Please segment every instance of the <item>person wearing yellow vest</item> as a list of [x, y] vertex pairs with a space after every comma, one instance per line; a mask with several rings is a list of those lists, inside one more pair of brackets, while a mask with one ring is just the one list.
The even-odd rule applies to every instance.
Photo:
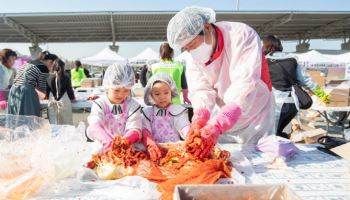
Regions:
[[81, 85], [81, 81], [86, 78], [85, 71], [84, 73], [84, 68], [82, 66], [80, 61], [75, 61], [75, 68], [71, 69], [70, 74], [71, 72], [71, 77], [72, 87], [75, 88], [80, 87]]
[[[171, 78], [175, 81], [177, 89], [179, 95], [182, 91], [183, 99], [183, 103], [187, 103], [189, 104], [191, 103], [188, 97], [187, 81], [186, 80], [185, 71], [183, 65], [173, 60], [173, 54], [174, 56], [173, 50], [169, 45], [168, 43], [163, 43], [160, 47], [160, 55], [161, 61], [158, 63], [153, 64], [151, 67], [152, 75], [154, 75], [160, 73], [165, 73], [169, 74]], [[181, 102], [180, 95], [177, 96], [173, 98], [172, 99], [172, 103], [177, 104], [181, 104]]]

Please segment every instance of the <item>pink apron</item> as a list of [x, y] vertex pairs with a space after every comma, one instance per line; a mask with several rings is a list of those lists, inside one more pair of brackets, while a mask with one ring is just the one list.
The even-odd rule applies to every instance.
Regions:
[[180, 140], [180, 136], [178, 132], [173, 125], [170, 120], [170, 116], [168, 111], [166, 110], [162, 110], [160, 109], [155, 115], [154, 111], [154, 106], [152, 109], [151, 124], [153, 137], [156, 142], [159, 143], [176, 142]]
[[113, 139], [116, 134], [120, 134], [123, 136], [125, 133], [125, 127], [127, 120], [127, 110], [126, 101], [124, 101], [121, 108], [121, 105], [113, 105], [113, 107], [111, 111], [108, 105], [108, 104], [104, 102], [104, 107], [105, 107], [104, 111], [105, 117], [103, 123], [103, 125], [105, 129], [107, 134]]

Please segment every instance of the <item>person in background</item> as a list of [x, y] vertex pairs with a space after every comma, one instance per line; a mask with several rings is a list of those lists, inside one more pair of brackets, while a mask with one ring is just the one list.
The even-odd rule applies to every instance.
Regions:
[[81, 62], [77, 60], [76, 62], [75, 60], [75, 67], [70, 71], [71, 75], [71, 80], [73, 88], [77, 88], [81, 86], [81, 81], [87, 77], [85, 73], [86, 68], [83, 68]]
[[297, 114], [299, 109], [296, 107], [295, 102], [291, 94], [292, 88], [292, 83], [290, 83], [290, 78], [296, 83], [310, 90], [324, 102], [327, 103], [329, 102], [329, 95], [312, 80], [310, 75], [305, 72], [302, 66], [298, 65], [297, 60], [292, 56], [282, 52], [283, 48], [280, 40], [272, 35], [268, 35], [263, 38], [263, 50], [268, 62], [269, 70], [273, 88], [273, 93], [276, 101], [275, 120], [277, 128], [276, 129], [276, 135], [281, 137], [288, 138], [288, 134], [282, 131], [291, 121]]
[[16, 74], [16, 71], [11, 67], [14, 65], [15, 61], [17, 58], [17, 53], [14, 51], [10, 49], [2, 49], [0, 52], [0, 61], [1, 59], [0, 68], [0, 113], [5, 112], [7, 105], [7, 97], [8, 91], [13, 83], [14, 78]]
[[91, 113], [88, 118], [89, 127], [87, 129], [87, 136], [91, 139], [100, 143], [103, 147], [104, 151], [110, 150], [115, 134], [120, 134], [127, 140], [130, 145], [138, 142], [141, 138], [142, 121], [141, 116], [141, 107], [137, 101], [130, 96], [131, 89], [135, 83], [135, 77], [133, 69], [129, 65], [123, 64], [113, 64], [107, 68], [103, 81], [103, 87], [105, 87], [107, 93], [94, 101], [91, 109]]
[[[184, 49], [191, 54], [193, 61], [186, 64], [186, 74], [190, 81], [197, 83], [189, 85], [189, 92], [194, 112], [190, 134], [199, 132], [203, 146], [195, 149], [195, 156], [206, 157], [219, 140], [223, 143], [231, 143], [235, 142], [247, 144], [256, 144], [261, 137], [274, 133], [274, 120], [270, 120], [274, 117], [274, 98], [271, 89], [268, 67], [262, 64], [263, 55], [259, 36], [254, 29], [245, 24], [236, 22], [216, 22], [214, 9], [200, 7], [187, 7], [176, 14], [169, 22], [167, 29], [168, 42], [172, 48]], [[213, 113], [215, 107], [220, 110], [210, 119], [210, 114]]]
[[47, 79], [49, 75], [49, 69], [52, 69], [53, 63], [58, 57], [54, 54], [47, 51], [45, 51], [40, 53], [37, 60], [34, 60], [26, 64], [24, 64], [18, 72], [14, 80], [14, 84], [12, 86], [9, 93], [8, 101], [7, 114], [20, 115], [31, 115], [40, 116], [40, 103], [39, 98], [44, 99], [46, 95], [47, 83]]
[[183, 103], [187, 103], [189, 104], [191, 103], [188, 97], [188, 91], [186, 77], [184, 68], [180, 63], [176, 62], [173, 60], [174, 52], [172, 48], [170, 47], [168, 43], [163, 43], [160, 47], [160, 55], [161, 61], [158, 63], [156, 63], [151, 66], [152, 76], [162, 72], [168, 73], [173, 80], [175, 81], [178, 92], [179, 95], [173, 98], [172, 102], [176, 104], [181, 104], [181, 103], [180, 95], [182, 91], [183, 100]]
[[65, 64], [61, 59], [56, 59], [53, 64], [53, 70], [52, 70], [54, 74], [50, 75], [47, 81], [48, 86], [46, 95], [49, 99], [48, 108], [48, 112], [49, 120], [51, 124], [68, 124], [73, 125], [72, 109], [71, 100], [75, 100], [74, 92], [72, 87], [70, 78], [65, 74]]
[[178, 96], [176, 84], [173, 79], [166, 73], [158, 73], [150, 78], [145, 89], [144, 101], [147, 106], [142, 109], [143, 117], [143, 121], [142, 140], [152, 160], [157, 160], [161, 158], [161, 152], [157, 144], [158, 143], [168, 143], [177, 142], [185, 139], [190, 128], [190, 124], [188, 116], [188, 109], [182, 106], [183, 105], [172, 104], [172, 98]]
[[148, 66], [146, 65], [144, 65], [141, 70], [140, 73], [140, 82], [143, 88], [144, 87], [147, 85], [148, 78], [149, 80], [148, 73]]

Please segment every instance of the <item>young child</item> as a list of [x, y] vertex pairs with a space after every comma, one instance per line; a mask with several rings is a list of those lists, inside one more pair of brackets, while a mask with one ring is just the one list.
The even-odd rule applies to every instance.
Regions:
[[190, 123], [188, 117], [188, 109], [180, 105], [172, 104], [171, 100], [178, 95], [176, 85], [172, 78], [166, 73], [160, 73], [151, 77], [146, 86], [144, 100], [146, 105], [151, 105], [142, 109], [143, 117], [142, 121], [143, 125], [142, 133], [143, 139], [142, 138], [143, 143], [146, 147], [149, 154], [153, 160], [158, 160], [161, 156], [161, 151], [156, 143], [163, 143], [176, 142], [185, 139], [190, 128]]
[[91, 113], [88, 118], [89, 127], [87, 129], [87, 134], [90, 139], [100, 142], [103, 146], [104, 152], [111, 148], [113, 138], [117, 134], [121, 134], [129, 143], [131, 145], [139, 141], [141, 137], [142, 120], [141, 117], [141, 107], [136, 100], [130, 97], [130, 91], [135, 82], [135, 76], [133, 70], [129, 65], [123, 64], [113, 64], [107, 68], [103, 81], [103, 85], [106, 89], [107, 93], [94, 101], [91, 109]]
[[48, 108], [48, 112], [49, 120], [51, 124], [73, 124], [72, 109], [71, 100], [75, 100], [75, 95], [71, 83], [70, 79], [65, 73], [65, 63], [60, 59], [56, 59], [53, 64], [53, 70], [54, 74], [49, 76], [47, 80], [47, 84], [46, 97], [49, 98]]

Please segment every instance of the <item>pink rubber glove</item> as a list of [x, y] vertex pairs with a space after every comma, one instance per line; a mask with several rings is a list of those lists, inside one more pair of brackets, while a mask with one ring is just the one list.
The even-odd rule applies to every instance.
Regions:
[[194, 154], [195, 156], [200, 158], [204, 158], [208, 157], [209, 154], [217, 143], [218, 139], [220, 135], [220, 131], [219, 133], [216, 128], [212, 126], [204, 126], [200, 131], [201, 136], [204, 147], [204, 149], [197, 149]]
[[183, 97], [183, 102], [189, 104], [191, 104], [191, 102], [188, 97], [188, 89], [182, 89]]
[[87, 129], [87, 134], [90, 139], [100, 142], [103, 146], [104, 151], [105, 151], [109, 150], [112, 146], [112, 142], [113, 138], [107, 133], [101, 125], [100, 123], [94, 123], [96, 124], [89, 125], [89, 126]]
[[1, 101], [0, 102], [0, 109], [5, 110], [7, 107], [7, 101], [5, 100]]
[[192, 122], [190, 128], [186, 137], [187, 139], [189, 138], [193, 138], [192, 134], [194, 134], [198, 131], [195, 130], [199, 130], [204, 127], [210, 118], [210, 113], [208, 109], [204, 108], [199, 108], [194, 111], [194, 114], [192, 118]]
[[210, 118], [210, 113], [208, 109], [204, 108], [200, 108], [195, 110], [192, 118], [192, 124], [196, 124], [200, 126], [201, 127], [205, 126], [208, 121]]
[[213, 118], [212, 119], [208, 121], [207, 126], [214, 126], [212, 127], [208, 128], [216, 133], [214, 134], [220, 134], [232, 128], [237, 121], [241, 115], [241, 109], [234, 103], [230, 103], [232, 104], [228, 104], [221, 108], [220, 112]]
[[237, 121], [241, 115], [241, 110], [236, 104], [232, 103], [231, 104], [225, 105], [217, 115], [212, 119], [208, 121], [207, 125], [204, 126], [200, 131], [203, 143], [204, 143], [204, 148], [203, 150], [199, 149], [195, 152], [195, 155], [200, 157], [201, 158], [207, 157], [208, 155], [216, 144], [218, 140], [218, 137], [224, 132], [232, 128]]
[[131, 145], [139, 141], [140, 139], [140, 135], [138, 130], [132, 129], [133, 130], [129, 130], [123, 137], [124, 138], [127, 140], [130, 145]]
[[150, 132], [146, 129], [143, 129], [142, 132], [142, 142], [146, 148], [149, 155], [152, 161], [156, 161], [160, 159], [162, 157], [162, 153], [161, 149], [158, 145], [153, 139]]

